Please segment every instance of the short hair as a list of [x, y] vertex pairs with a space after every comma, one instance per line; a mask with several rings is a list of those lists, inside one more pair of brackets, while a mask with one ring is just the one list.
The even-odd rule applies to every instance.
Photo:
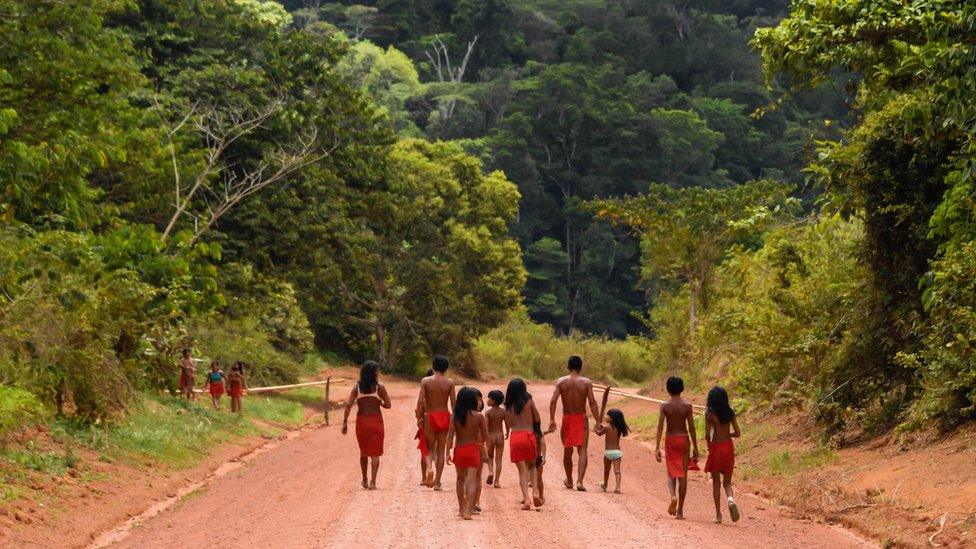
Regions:
[[426, 372], [424, 376], [425, 377], [430, 377], [434, 374], [434, 370], [431, 368], [429, 368]]
[[683, 392], [684, 388], [684, 382], [680, 377], [672, 376], [667, 379], [666, 383], [666, 387], [667, 391], [670, 395], [679, 395]]
[[182, 355], [185, 356], [186, 356], [190, 354], [190, 349], [188, 348], [183, 348], [182, 351]]
[[447, 358], [441, 355], [436, 355], [433, 359], [432, 369], [438, 372], [442, 373], [446, 372], [449, 366], [449, 362]]
[[583, 367], [583, 362], [581, 357], [574, 355], [569, 358], [568, 363], [568, 369], [572, 371], [581, 371]]
[[495, 390], [489, 391], [487, 398], [496, 405], [500, 405], [504, 402], [505, 398], [505, 394], [500, 390]]

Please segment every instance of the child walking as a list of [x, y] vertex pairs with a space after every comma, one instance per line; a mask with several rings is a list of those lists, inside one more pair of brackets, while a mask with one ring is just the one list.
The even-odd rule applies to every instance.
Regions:
[[215, 360], [211, 362], [211, 370], [208, 374], [205, 389], [209, 390], [212, 400], [213, 408], [220, 409], [220, 399], [225, 391], [224, 382], [225, 378], [224, 374], [220, 368], [218, 361]]
[[[481, 480], [479, 476], [482, 465], [482, 453], [484, 442], [487, 438], [487, 424], [482, 413], [477, 411], [479, 391], [469, 387], [463, 387], [458, 393], [446, 441], [447, 461], [454, 464], [456, 469], [456, 489], [459, 516], [465, 520], [471, 520], [476, 509]], [[457, 444], [452, 455], [451, 451], [456, 439]]]
[[[425, 418], [423, 414], [423, 403], [418, 400], [418, 409], [417, 413], [418, 419], [418, 430], [414, 438], [418, 441], [417, 449], [419, 450], [420, 456], [421, 479], [419, 485], [426, 486], [426, 481], [428, 468], [427, 464], [429, 452], [429, 448], [425, 434]], [[432, 377], [434, 372], [431, 367], [427, 371], [424, 377]]]
[[246, 383], [246, 378], [244, 372], [245, 366], [242, 361], [237, 361], [232, 367], [230, 372], [227, 377], [228, 385], [228, 391], [231, 401], [231, 412], [242, 413], [242, 395], [247, 388]]
[[[519, 482], [522, 494], [522, 510], [531, 510], [533, 503], [537, 508], [543, 505], [536, 469], [536, 464], [539, 458], [537, 433], [541, 430], [541, 421], [539, 413], [523, 380], [517, 378], [509, 381], [504, 402], [506, 414], [505, 420], [506, 428], [511, 432], [509, 441], [511, 462], [516, 464], [519, 472]], [[532, 493], [530, 497], [529, 485], [532, 481]]]
[[488, 423], [488, 476], [485, 484], [491, 485], [495, 488], [500, 488], [499, 480], [506, 438], [504, 430], [505, 411], [502, 407], [505, 397], [503, 392], [499, 390], [493, 390], [488, 393], [488, 400], [489, 408], [485, 413]]
[[692, 406], [680, 397], [685, 385], [680, 377], [671, 377], [666, 380], [666, 388], [671, 398], [661, 406], [656, 438], [656, 460], [662, 462], [661, 441], [666, 425], [665, 450], [664, 454], [668, 477], [668, 486], [671, 497], [668, 513], [678, 519], [684, 519], [683, 508], [687, 492], [687, 473], [689, 465], [689, 438], [693, 449], [691, 458], [697, 460], [699, 455]]
[[611, 465], [615, 476], [615, 494], [620, 494], [622, 452], [620, 448], [620, 438], [628, 435], [629, 430], [622, 411], [618, 409], [610, 409], [603, 418], [603, 425], [598, 425], [595, 430], [597, 435], [605, 437], [604, 470], [604, 479], [600, 487], [605, 493], [608, 487]]
[[739, 521], [740, 513], [733, 499], [732, 478], [734, 467], [734, 447], [732, 439], [740, 437], [740, 431], [735, 414], [729, 403], [729, 396], [724, 388], [717, 386], [708, 391], [705, 431], [705, 439], [708, 446], [708, 454], [704, 470], [712, 475], [713, 495], [716, 513], [715, 522], [722, 523], [721, 504], [721, 487], [724, 486], [730, 516], [733, 522]]

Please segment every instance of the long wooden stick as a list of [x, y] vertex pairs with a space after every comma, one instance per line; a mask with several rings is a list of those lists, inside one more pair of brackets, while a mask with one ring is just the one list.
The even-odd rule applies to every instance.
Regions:
[[271, 391], [287, 390], [297, 388], [315, 386], [329, 385], [334, 381], [344, 380], [344, 378], [331, 378], [331, 377], [324, 381], [317, 381], [309, 382], [287, 385], [251, 388], [246, 391], [250, 394], [254, 393], [273, 392]]
[[[617, 396], [621, 396], [657, 403], [664, 403], [666, 401], [650, 397], [626, 392], [616, 388], [610, 387], [608, 392]], [[594, 389], [603, 390], [609, 389], [607, 386], [599, 384], [593, 384]], [[696, 404], [692, 404], [693, 407], [702, 410], [706, 407]]]

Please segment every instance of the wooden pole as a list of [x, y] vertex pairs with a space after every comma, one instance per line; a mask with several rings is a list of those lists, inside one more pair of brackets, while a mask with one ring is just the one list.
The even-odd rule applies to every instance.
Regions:
[[324, 411], [325, 421], [326, 427], [330, 425], [329, 413], [330, 411], [330, 396], [331, 376], [329, 376], [326, 381], [324, 396]]
[[[620, 396], [657, 403], [663, 403], [666, 401], [641, 395], [629, 393], [616, 388], [608, 388], [607, 386], [598, 384], [593, 384], [594, 389], [604, 390], [609, 389], [609, 392], [617, 396]], [[693, 407], [704, 411], [705, 407], [697, 404], [692, 404]]]

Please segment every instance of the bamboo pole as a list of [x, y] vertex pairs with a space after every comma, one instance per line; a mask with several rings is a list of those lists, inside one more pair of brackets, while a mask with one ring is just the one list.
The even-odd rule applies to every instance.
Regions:
[[326, 426], [330, 426], [330, 420], [329, 416], [330, 408], [330, 389], [332, 377], [330, 375], [326, 381], [324, 393], [324, 417]]
[[[620, 396], [651, 402], [662, 404], [667, 401], [645, 396], [626, 392], [619, 389], [599, 384], [593, 384], [594, 389], [603, 390], [609, 389], [609, 393]], [[705, 407], [697, 404], [692, 404], [693, 408], [701, 410], [705, 410]]]
[[334, 378], [330, 377], [324, 381], [317, 381], [300, 383], [287, 385], [263, 387], [259, 387], [248, 389], [247, 393], [257, 393], [270, 392], [282, 390], [287, 390], [296, 388], [316, 386], [328, 385], [333, 381], [343, 380], [343, 378]]

